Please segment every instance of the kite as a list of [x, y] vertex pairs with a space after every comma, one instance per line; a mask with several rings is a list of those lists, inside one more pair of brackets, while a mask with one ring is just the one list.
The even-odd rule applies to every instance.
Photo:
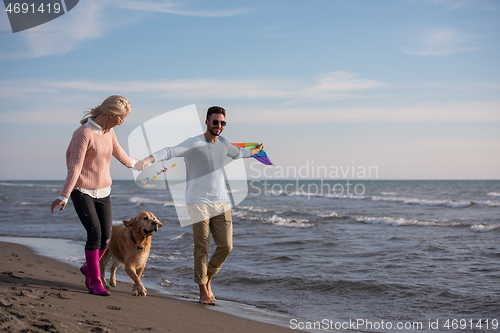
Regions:
[[[274, 165], [270, 160], [267, 155], [263, 148], [258, 154], [251, 156], [260, 162], [266, 165]], [[234, 145], [238, 147], [249, 149], [253, 149], [257, 147], [260, 143], [231, 143]]]
[[[146, 178], [143, 182], [143, 184], [146, 184], [148, 180], [149, 181], [153, 182], [152, 181], [156, 180], [159, 175], [170, 169], [168, 168], [164, 168], [164, 169], [157, 172], [155, 176], [151, 177], [146, 177]], [[174, 163], [171, 167], [172, 168], [176, 166], [178, 164]]]

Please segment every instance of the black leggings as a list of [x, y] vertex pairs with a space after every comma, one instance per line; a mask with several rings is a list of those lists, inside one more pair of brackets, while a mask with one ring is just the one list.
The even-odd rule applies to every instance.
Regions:
[[103, 250], [107, 249], [109, 241], [111, 237], [112, 215], [110, 196], [100, 199], [96, 199], [75, 189], [72, 192], [70, 196], [80, 220], [87, 232], [87, 241], [85, 246], [85, 250]]

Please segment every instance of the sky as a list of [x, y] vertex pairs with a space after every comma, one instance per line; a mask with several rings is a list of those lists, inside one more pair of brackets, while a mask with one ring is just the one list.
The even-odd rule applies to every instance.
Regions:
[[[115, 131], [121, 145], [127, 152], [129, 134], [143, 123], [166, 112], [195, 104], [202, 122], [208, 106], [217, 105], [225, 107], [227, 124], [223, 134], [232, 142], [262, 142], [276, 167], [267, 170], [247, 163], [249, 178], [294, 178], [300, 169], [303, 177], [318, 178], [315, 170], [329, 170], [323, 177], [351, 178], [382, 179], [500, 179], [500, 2], [493, 0], [363, 0], [183, 1], [82, 0], [72, 10], [51, 22], [13, 34], [5, 11], [0, 14], [0, 180], [64, 180], [66, 175], [65, 150], [84, 113], [113, 94], [124, 95], [132, 104], [132, 112]], [[111, 168], [112, 179], [132, 179], [132, 172], [115, 161]]]

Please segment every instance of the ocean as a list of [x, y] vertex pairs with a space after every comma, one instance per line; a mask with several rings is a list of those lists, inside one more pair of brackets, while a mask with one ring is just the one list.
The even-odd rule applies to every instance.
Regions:
[[[321, 331], [347, 330], [386, 332], [499, 332], [500, 308], [500, 180], [443, 181], [361, 180], [268, 180], [248, 180], [249, 196], [233, 210], [234, 236], [232, 253], [213, 282], [213, 289], [217, 298], [244, 304], [283, 314], [291, 318], [290, 327]], [[193, 281], [193, 244], [191, 226], [180, 227], [169, 191], [141, 189], [133, 181], [114, 181], [112, 189], [113, 221], [118, 225], [143, 210], [153, 212], [164, 225], [153, 237], [152, 251], [142, 279], [171, 294], [195, 297], [199, 289]], [[70, 202], [64, 211], [51, 214], [50, 205], [62, 189], [63, 181], [0, 181], [0, 235], [4, 236], [66, 239], [81, 246], [81, 255], [65, 258], [74, 262], [84, 262], [85, 232]]]

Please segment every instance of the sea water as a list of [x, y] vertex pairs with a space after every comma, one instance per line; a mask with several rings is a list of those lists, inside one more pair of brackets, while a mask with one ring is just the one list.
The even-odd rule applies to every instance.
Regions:
[[[215, 297], [287, 314], [292, 328], [315, 328], [322, 331], [338, 328], [385, 332], [410, 332], [464, 331], [475, 332], [500, 331], [500, 181], [476, 181], [290, 180], [267, 180], [248, 180], [249, 196], [232, 211], [234, 227], [233, 251], [213, 282]], [[196, 296], [198, 288], [193, 279], [193, 243], [191, 226], [180, 227], [169, 191], [140, 189], [133, 181], [114, 181], [112, 188], [113, 223], [118, 225], [143, 210], [153, 212], [164, 225], [153, 237], [152, 249], [143, 278], [171, 294]], [[83, 262], [86, 235], [70, 201], [65, 210], [51, 214], [50, 205], [62, 189], [63, 181], [1, 181], [0, 186], [0, 235], [7, 236], [67, 239], [81, 246], [81, 257], [69, 256], [68, 260]]]

